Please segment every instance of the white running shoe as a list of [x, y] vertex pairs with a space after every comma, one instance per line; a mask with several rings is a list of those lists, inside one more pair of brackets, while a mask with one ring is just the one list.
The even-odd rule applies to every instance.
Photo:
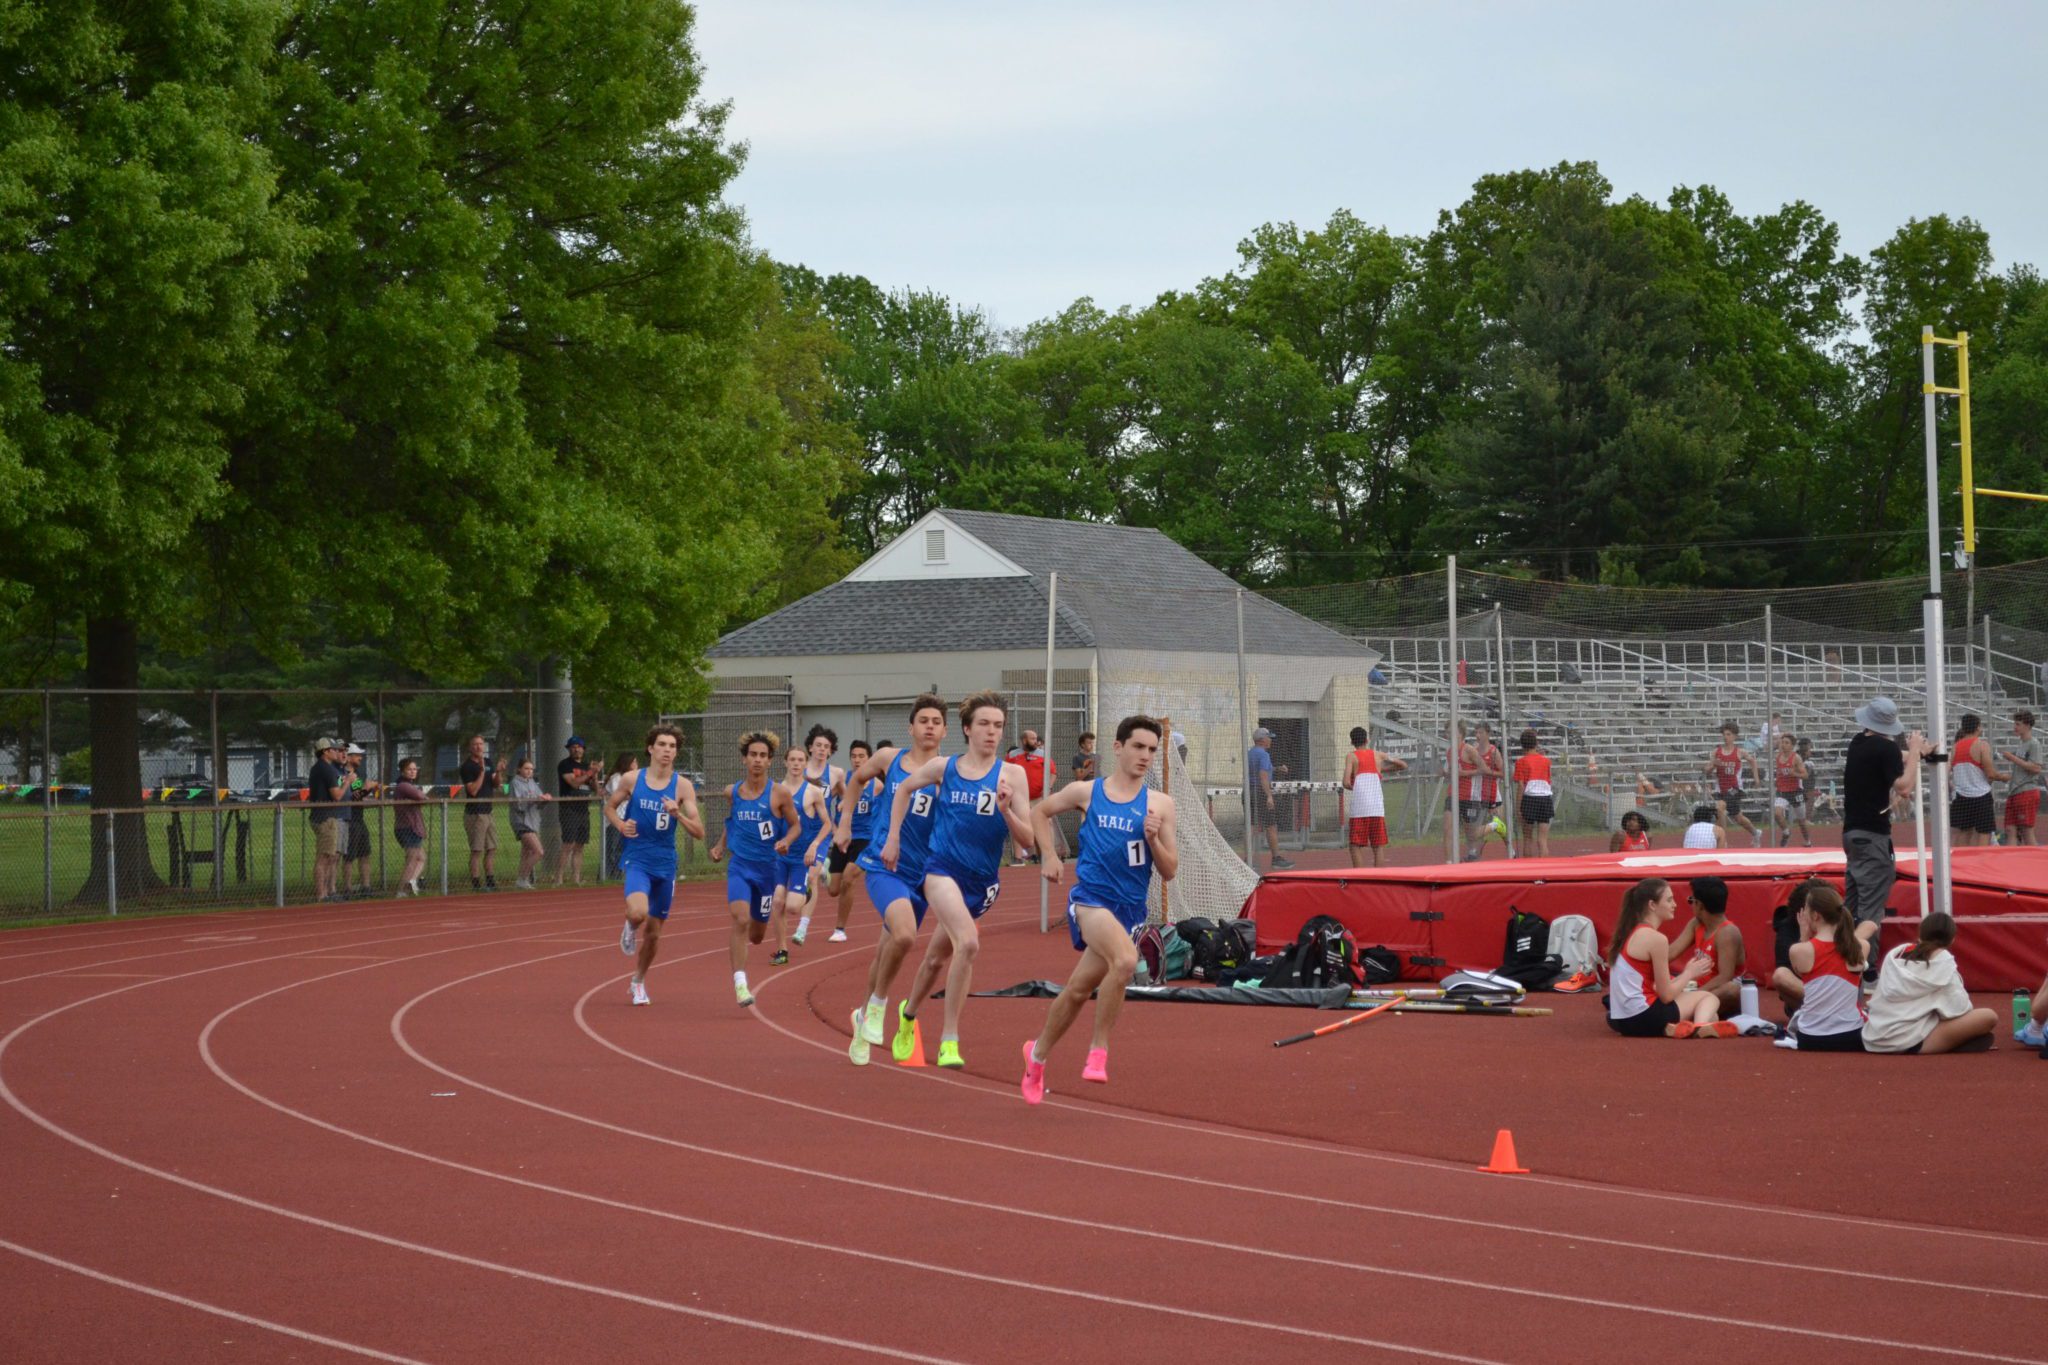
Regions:
[[865, 1009], [857, 1005], [852, 1012], [852, 1036], [849, 1048], [849, 1057], [854, 1065], [863, 1066], [869, 1064], [871, 1045], [865, 1035]]
[[839, 928], [835, 928], [828, 938], [828, 942], [843, 942], [848, 941], [848, 935], [844, 929]]
[[631, 983], [630, 1004], [634, 1006], [644, 1006], [649, 1005], [651, 1001], [643, 982], [635, 981]]
[[637, 935], [635, 926], [631, 921], [627, 920], [622, 931], [620, 942], [620, 949], [623, 955], [632, 956], [637, 952]]

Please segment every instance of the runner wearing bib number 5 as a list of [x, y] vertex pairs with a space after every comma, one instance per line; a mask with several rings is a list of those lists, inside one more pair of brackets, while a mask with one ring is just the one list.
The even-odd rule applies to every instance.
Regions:
[[1006, 714], [999, 695], [986, 691], [968, 696], [958, 707], [968, 751], [966, 755], [928, 760], [894, 788], [889, 814], [889, 829], [879, 858], [891, 871], [898, 870], [901, 829], [917, 795], [931, 788], [936, 806], [922, 884], [925, 896], [939, 923], [899, 1014], [898, 1037], [914, 1046], [914, 1018], [944, 971], [946, 990], [938, 1066], [963, 1067], [959, 1044], [960, 1016], [969, 993], [978, 940], [977, 920], [996, 903], [1006, 838], [1014, 838], [1020, 851], [1029, 853], [1036, 847], [1029, 810], [1026, 775], [1017, 765], [1000, 761]]
[[1151, 878], [1173, 879], [1179, 866], [1173, 798], [1147, 787], [1145, 777], [1162, 744], [1163, 725], [1149, 716], [1126, 716], [1116, 731], [1113, 773], [1089, 783], [1073, 783], [1041, 803], [1033, 812], [1034, 831], [1043, 854], [1042, 876], [1057, 886], [1065, 871], [1052, 840], [1051, 821], [1070, 810], [1081, 813], [1075, 883], [1065, 909], [1071, 940], [1082, 959], [1049, 1011], [1042, 1034], [1024, 1045], [1023, 1097], [1032, 1105], [1042, 1102], [1045, 1092], [1045, 1065], [1051, 1051], [1092, 994], [1098, 996], [1092, 1043], [1082, 1073], [1084, 1081], [1107, 1083], [1107, 1045], [1136, 964], [1135, 936], [1146, 921]]
[[631, 1005], [649, 1005], [644, 979], [656, 955], [661, 930], [669, 914], [677, 868], [676, 831], [679, 827], [700, 840], [704, 834], [693, 783], [673, 771], [681, 733], [671, 725], [657, 725], [647, 733], [648, 762], [631, 784], [621, 784], [606, 803], [605, 818], [624, 840], [619, 863], [625, 884], [626, 920], [620, 942], [622, 951], [637, 958], [629, 989]]

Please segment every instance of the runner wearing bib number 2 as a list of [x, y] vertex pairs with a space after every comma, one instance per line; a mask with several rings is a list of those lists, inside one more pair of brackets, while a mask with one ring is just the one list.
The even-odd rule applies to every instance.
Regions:
[[938, 1066], [960, 1068], [959, 1025], [978, 948], [978, 921], [996, 902], [1006, 839], [1014, 837], [1021, 853], [1035, 850], [1024, 771], [1002, 760], [1001, 747], [1007, 716], [1000, 696], [984, 691], [966, 698], [958, 708], [968, 751], [962, 756], [933, 758], [894, 787], [881, 861], [896, 871], [903, 823], [918, 795], [930, 790], [936, 805], [922, 888], [938, 923], [909, 995], [900, 1006], [897, 1042], [904, 1058], [915, 1043], [914, 1018], [944, 972], [946, 991]]
[[619, 864], [624, 880], [626, 919], [620, 942], [622, 951], [637, 958], [629, 993], [631, 1005], [649, 1005], [644, 979], [656, 955], [661, 929], [669, 915], [677, 868], [675, 836], [678, 826], [700, 840], [704, 834], [693, 783], [673, 771], [681, 733], [670, 725], [657, 725], [647, 733], [648, 762], [631, 784], [622, 784], [606, 803], [605, 818], [623, 839]]
[[1022, 1096], [1034, 1106], [1045, 1098], [1045, 1061], [1091, 995], [1098, 995], [1091, 1046], [1082, 1073], [1083, 1080], [1107, 1083], [1107, 1045], [1136, 964], [1135, 936], [1145, 923], [1152, 875], [1169, 882], [1179, 869], [1173, 798], [1147, 787], [1145, 777], [1162, 744], [1163, 725], [1149, 716], [1126, 716], [1116, 731], [1113, 773], [1089, 783], [1072, 783], [1035, 807], [1032, 818], [1045, 880], [1057, 886], [1065, 870], [1051, 833], [1052, 821], [1069, 810], [1081, 813], [1075, 883], [1066, 911], [1071, 941], [1083, 957], [1050, 1010], [1041, 1035], [1023, 1046]]
[[728, 949], [736, 999], [743, 1008], [754, 1002], [745, 971], [748, 945], [762, 942], [771, 919], [776, 925], [778, 940], [774, 962], [788, 962], [782, 922], [773, 915], [779, 858], [777, 847], [797, 818], [788, 794], [767, 775], [780, 738], [770, 732], [756, 731], [742, 735], [738, 746], [745, 765], [746, 778], [729, 789], [729, 803], [720, 838], [708, 852], [713, 863], [731, 856], [726, 882], [731, 925]]

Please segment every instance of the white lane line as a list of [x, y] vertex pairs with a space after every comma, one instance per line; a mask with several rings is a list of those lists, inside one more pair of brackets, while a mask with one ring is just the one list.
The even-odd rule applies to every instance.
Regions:
[[[51, 1019], [82, 1006], [157, 983], [135, 983], [56, 1007], [16, 1027], [0, 1040], [0, 1099], [33, 1124], [73, 1145], [113, 1163], [187, 1189], [282, 1218], [424, 1256], [550, 1286], [583, 1292], [683, 1316], [878, 1356], [941, 1365], [963, 1365], [950, 1357], [932, 1356], [653, 1298], [612, 1286], [582, 1282], [423, 1244], [299, 1211], [195, 1180], [123, 1155], [66, 1128], [27, 1105], [4, 1079], [5, 1054], [24, 1034]], [[281, 954], [276, 957], [197, 969], [165, 980], [181, 980], [256, 962], [277, 960], [293, 954]]]
[[[2048, 1240], [2021, 1235], [1898, 1221], [1628, 1187], [1566, 1177], [1534, 1175], [1517, 1178], [1515, 1184], [1553, 1186], [1585, 1195], [1604, 1195], [1671, 1203], [1738, 1218], [1775, 1216], [1911, 1235], [1927, 1235], [2046, 1250]], [[1048, 1098], [1048, 1106], [1106, 1119], [1184, 1133], [1200, 1133], [1227, 1140], [1380, 1164], [1400, 1166], [1469, 1182], [1473, 1173], [1467, 1164], [1383, 1152], [1258, 1132], [1201, 1120], [1169, 1118], [1134, 1112], [1108, 1102]], [[1015, 1087], [930, 1069], [879, 1068], [912, 1082], [951, 1085], [1009, 1106], [1016, 1102]], [[836, 1056], [844, 1049], [837, 1043], [827, 1044], [806, 1037], [773, 1020], [765, 1010], [755, 1008], [755, 1017], [766, 1026], [792, 1039]], [[762, 984], [763, 991], [811, 966], [846, 955], [847, 950], [806, 963]], [[1786, 1263], [1787, 1268], [1805, 1273], [1815, 1267]], [[1742, 1257], [1725, 1258], [1756, 1264], [1775, 1264]]]
[[[944, 1194], [813, 1169], [804, 1173], [822, 1180], [988, 1212], [995, 1212], [1097, 1232], [1117, 1232], [1139, 1238], [1236, 1252], [1255, 1257], [1471, 1289], [1484, 1294], [1501, 1294], [1776, 1333], [2022, 1365], [2043, 1365], [2040, 1360], [1879, 1338], [1519, 1287], [1327, 1257], [1303, 1255], [1209, 1237], [1199, 1238]], [[787, 1164], [623, 1126], [508, 1092], [430, 1060], [413, 1047], [403, 1032], [404, 1015], [418, 1003], [444, 990], [522, 966], [514, 962], [438, 986], [409, 1002], [393, 1018], [391, 1030], [400, 1047], [424, 1066], [469, 1087], [572, 1121], [658, 1144], [787, 1174]], [[768, 1095], [643, 1059], [592, 1031], [584, 1014], [587, 1001], [622, 977], [595, 984], [579, 998], [572, 1012], [580, 1029], [602, 1046], [645, 1065], [722, 1090], [784, 1104], [814, 1114], [921, 1136], [949, 1136]], [[1079, 1158], [1057, 1158], [1075, 1164], [1133, 1175], [1147, 1172]], [[1028, 1153], [988, 1141], [960, 1139], [974, 1146]], [[1240, 1186], [1197, 1180], [1197, 1184], [1244, 1193]], [[1342, 1201], [1308, 1200], [1348, 1208]], [[1963, 1286], [1968, 1292], [1983, 1292], [1976, 1286]]]
[[[523, 1188], [709, 1230], [867, 1262], [884, 1269], [903, 1268], [1029, 1292], [1041, 1292], [1114, 1308], [1160, 1313], [1178, 1319], [1190, 1319], [1417, 1356], [1482, 1365], [1503, 1365], [1489, 1359], [1269, 1321], [1247, 1318], [976, 1271], [756, 1229], [602, 1196], [483, 1168], [382, 1140], [304, 1113], [260, 1093], [231, 1074], [215, 1057], [211, 1041], [219, 1025], [243, 1008], [303, 986], [371, 969], [358, 967], [283, 985], [232, 1005], [210, 1020], [199, 1035], [199, 1048], [206, 1065], [221, 1081], [259, 1104], [311, 1126], [402, 1156]], [[512, 965], [523, 966], [575, 956], [605, 945], [588, 945]], [[724, 953], [722, 946], [670, 959], [675, 964]], [[466, 949], [446, 948], [395, 959], [407, 963]], [[397, 1013], [401, 1014], [416, 1002], [408, 1001]]]
[[32, 1260], [94, 1280], [202, 1312], [307, 1342], [332, 1348], [371, 1359], [403, 1365], [426, 1365], [415, 1358], [397, 1355], [209, 1303], [154, 1286], [144, 1284], [89, 1267], [1, 1238], [0, 1248]]

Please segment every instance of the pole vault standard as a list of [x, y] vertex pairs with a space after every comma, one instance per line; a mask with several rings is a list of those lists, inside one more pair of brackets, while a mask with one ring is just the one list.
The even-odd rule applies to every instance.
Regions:
[[[1938, 417], [1937, 394], [1961, 396], [1964, 390], [1935, 385], [1935, 345], [1961, 346], [1966, 338], [1948, 339], [1937, 337], [1932, 326], [1922, 326], [1926, 505], [1930, 586], [1923, 600], [1923, 642], [1926, 655], [1929, 739], [1935, 750], [1932, 759], [1931, 823], [1933, 910], [1952, 914], [1952, 884], [1948, 814], [1950, 786], [1945, 747], [1948, 735], [1946, 716], [1946, 659], [1939, 536]], [[1967, 487], [1970, 479], [1966, 471], [1963, 484]]]

